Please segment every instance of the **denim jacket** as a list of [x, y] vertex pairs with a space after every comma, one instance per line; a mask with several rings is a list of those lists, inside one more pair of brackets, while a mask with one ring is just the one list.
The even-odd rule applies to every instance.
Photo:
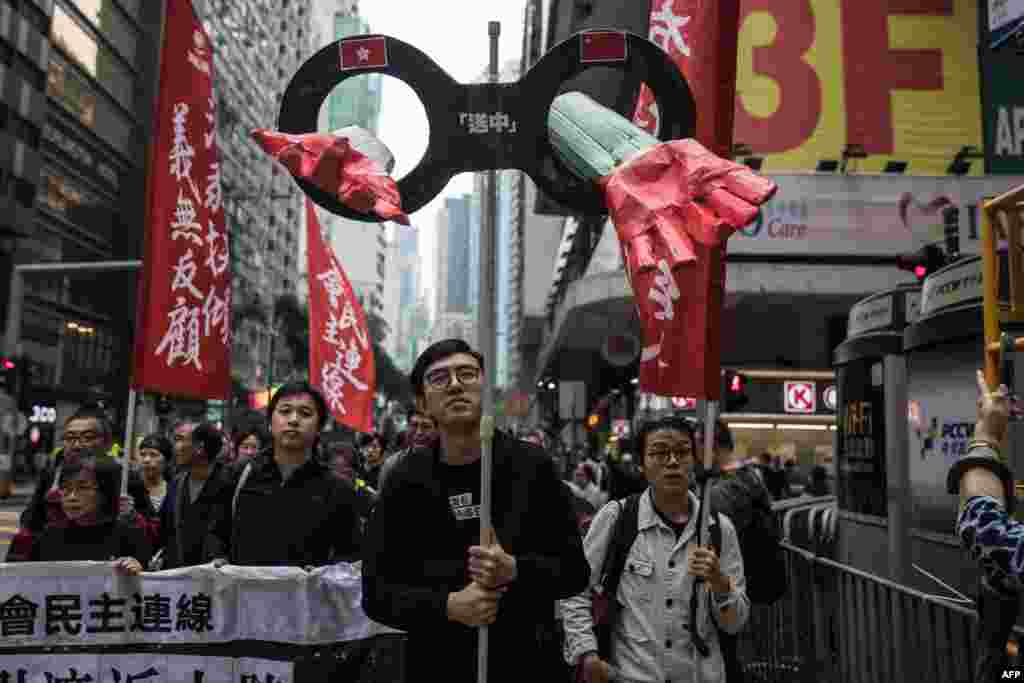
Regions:
[[[613, 631], [611, 663], [619, 672], [618, 680], [651, 683], [702, 681], [706, 683], [725, 683], [725, 671], [713, 618], [725, 631], [737, 633], [748, 620], [750, 606], [745, 591], [745, 578], [737, 534], [729, 518], [721, 514], [722, 532], [721, 570], [731, 580], [733, 591], [724, 606], [735, 605], [740, 619], [729, 628], [719, 622], [719, 609], [711, 608], [708, 586], [701, 587], [697, 614], [698, 632], [711, 649], [711, 655], [703, 659], [692, 644], [688, 628], [690, 597], [695, 582], [687, 570], [687, 561], [693, 545], [700, 504], [696, 496], [690, 492], [691, 513], [689, 523], [679, 538], [654, 509], [650, 489], [641, 495], [639, 510], [639, 533], [631, 549], [616, 597], [621, 605], [620, 620]], [[591, 615], [591, 594], [589, 590], [562, 602], [566, 636], [565, 653], [568, 664], [576, 664], [584, 653], [598, 650]], [[584, 550], [591, 569], [591, 587], [598, 587], [607, 549], [620, 508], [618, 502], [611, 502], [602, 508], [593, 521], [584, 543]], [[699, 662], [699, 679], [695, 678], [695, 662]]]

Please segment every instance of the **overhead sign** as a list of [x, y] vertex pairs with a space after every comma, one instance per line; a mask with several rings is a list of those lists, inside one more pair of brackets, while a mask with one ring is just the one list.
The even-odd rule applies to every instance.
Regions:
[[[909, 161], [908, 174], [944, 175], [953, 154], [964, 145], [980, 146], [982, 138], [978, 107], [979, 78], [976, 42], [979, 36], [977, 4], [942, 0], [925, 0], [913, 3], [839, 2], [832, 0], [805, 0], [801, 3], [746, 0], [741, 3], [734, 140], [747, 144], [764, 160], [767, 172], [814, 169], [820, 160], [837, 159], [848, 142], [862, 144], [869, 157], [852, 162], [860, 173], [879, 173], [888, 160]], [[1011, 9], [1023, 0], [1003, 0]], [[973, 165], [972, 172], [981, 173], [980, 163]]]
[[889, 327], [893, 322], [893, 294], [874, 297], [857, 303], [852, 308], [849, 316], [847, 337], [852, 338], [869, 331]]
[[822, 397], [825, 407], [829, 410], [833, 411], [836, 409], [837, 401], [836, 385], [828, 385], [823, 392]]
[[[1001, 195], [1020, 185], [1020, 179], [1004, 175], [916, 177], [911, 176], [809, 173], [784, 174], [776, 170], [768, 172], [779, 187], [775, 197], [763, 205], [757, 217], [729, 240], [729, 253], [767, 255], [850, 254], [887, 257], [916, 250], [926, 243], [942, 240], [945, 236], [942, 209], [951, 205], [961, 209], [960, 250], [963, 254], [980, 253], [980, 232], [976, 208], [981, 197]], [[1013, 148], [1015, 155], [1019, 139], [1024, 141], [1024, 129], [1014, 134]], [[981, 159], [971, 165], [981, 169]], [[1024, 94], [1015, 93], [1006, 97], [1024, 97]], [[952, 162], [953, 150], [945, 163]], [[1023, 120], [1012, 125], [1024, 127]]]
[[813, 414], [816, 410], [816, 391], [814, 382], [800, 381], [786, 381], [784, 384], [784, 408], [786, 413]]
[[985, 53], [982, 67], [985, 78], [983, 109], [984, 145], [987, 168], [991, 174], [1024, 174], [1024, 90], [1021, 86], [1022, 57], [1012, 50], [1005, 49], [1001, 51]]
[[922, 287], [921, 300], [921, 316], [925, 317], [945, 308], [981, 300], [983, 296], [982, 287], [982, 263], [979, 257], [966, 259], [946, 267], [926, 278]]

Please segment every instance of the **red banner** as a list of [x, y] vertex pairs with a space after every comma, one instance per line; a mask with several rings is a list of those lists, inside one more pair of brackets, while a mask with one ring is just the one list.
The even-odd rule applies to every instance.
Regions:
[[[680, 242], [672, 229], [664, 229], [657, 240], [636, 239], [629, 246], [623, 242], [624, 261], [637, 301], [644, 344], [639, 377], [642, 392], [669, 396], [694, 395], [711, 400], [719, 398], [721, 315], [725, 286], [725, 241], [732, 230], [728, 229], [710, 239]], [[669, 54], [685, 76], [695, 98], [697, 114], [696, 139], [717, 156], [731, 159], [736, 77], [739, 0], [652, 0], [649, 38]], [[644, 85], [641, 89], [634, 118], [635, 124], [653, 133], [659, 128], [658, 113], [653, 93]], [[686, 224], [688, 231], [707, 227]]]
[[213, 58], [210, 43], [188, 0], [167, 0], [164, 40], [154, 142], [149, 166], [147, 227], [143, 272], [140, 278], [132, 387], [192, 398], [226, 398], [230, 390], [231, 308], [231, 272], [221, 193], [219, 154], [215, 137], [216, 117], [212, 78]]
[[[718, 156], [731, 158], [736, 89], [737, 51], [739, 15], [739, 0], [651, 0], [651, 11], [649, 37], [672, 57], [686, 78], [695, 98], [697, 111], [697, 140]], [[634, 120], [636, 124], [652, 133], [658, 128], [658, 115], [653, 93], [642, 85]]]
[[324, 241], [312, 202], [307, 199], [307, 235], [310, 337], [310, 382], [322, 391], [336, 420], [359, 432], [371, 432], [373, 428], [373, 405], [376, 387], [375, 362], [365, 314], [333, 252]]

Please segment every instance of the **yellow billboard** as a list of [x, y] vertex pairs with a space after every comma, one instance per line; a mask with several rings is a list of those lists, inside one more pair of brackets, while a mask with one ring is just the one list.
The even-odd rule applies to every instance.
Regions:
[[[765, 157], [764, 173], [813, 170], [821, 160], [839, 160], [846, 144], [863, 145], [869, 158], [851, 161], [850, 169], [861, 173], [879, 173], [888, 161], [908, 161], [907, 174], [942, 175], [962, 146], [982, 147], [981, 108], [977, 53], [977, 3], [966, 0], [915, 0], [911, 2], [881, 2], [874, 0], [743, 0], [740, 26], [735, 143], [749, 145], [756, 156]], [[980, 160], [971, 164], [974, 175], [982, 171]]]

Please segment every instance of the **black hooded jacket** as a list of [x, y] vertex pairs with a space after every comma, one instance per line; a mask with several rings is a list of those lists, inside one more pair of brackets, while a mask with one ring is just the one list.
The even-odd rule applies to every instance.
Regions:
[[[455, 683], [475, 682], [477, 630], [447, 619], [447, 597], [469, 585], [466, 538], [461, 534], [442, 480], [444, 470], [439, 445], [413, 450], [413, 457], [402, 458], [391, 472], [369, 522], [363, 569], [363, 607], [371, 619], [408, 632], [407, 671], [416, 672], [415, 680], [443, 680]], [[555, 601], [578, 594], [588, 587], [590, 573], [568, 491], [557, 478], [550, 459], [540, 448], [497, 432], [494, 439], [492, 521], [503, 549], [516, 558], [518, 578], [502, 597], [496, 622], [490, 628], [490, 681], [553, 680], [565, 671], [546, 671], [537, 654], [542, 639], [554, 624]]]

